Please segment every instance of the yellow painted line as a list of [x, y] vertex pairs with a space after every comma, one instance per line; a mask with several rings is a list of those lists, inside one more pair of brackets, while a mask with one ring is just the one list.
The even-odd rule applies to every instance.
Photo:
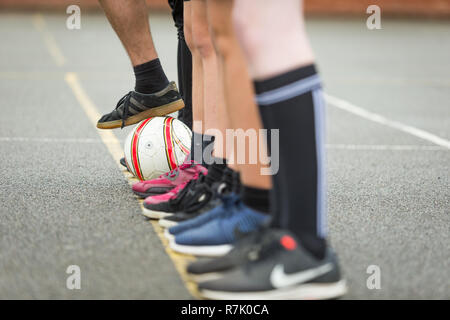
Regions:
[[[186, 273], [186, 266], [190, 261], [194, 260], [194, 257], [176, 253], [170, 249], [168, 242], [164, 235], [164, 231], [161, 227], [158, 222], [154, 220], [150, 220], [154, 230], [159, 237], [165, 250], [173, 262], [175, 267], [189, 292], [195, 297], [199, 297], [196, 284], [192, 281], [191, 281]], [[82, 88], [77, 74], [73, 72], [69, 72], [65, 74], [65, 80], [68, 85], [92, 124], [96, 126], [97, 121], [100, 117], [100, 113], [95, 105]], [[105, 144], [113, 158], [125, 177], [126, 177], [130, 185], [138, 181], [131, 173], [123, 169], [119, 162], [120, 158], [122, 158], [124, 153], [123, 149], [113, 131], [109, 130], [97, 130], [103, 143]], [[143, 211], [143, 200], [139, 198], [139, 203]]]
[[44, 40], [46, 46], [50, 54], [57, 65], [57, 66], [62, 67], [66, 63], [66, 59], [53, 36], [48, 30], [44, 17], [39, 13], [33, 14], [32, 21], [34, 26], [41, 34]]

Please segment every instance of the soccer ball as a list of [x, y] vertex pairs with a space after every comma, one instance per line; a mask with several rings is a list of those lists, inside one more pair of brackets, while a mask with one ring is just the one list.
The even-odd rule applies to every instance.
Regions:
[[133, 131], [129, 133], [125, 141], [124, 148], [125, 158], [128, 170], [140, 180], [151, 180], [175, 168], [184, 162], [186, 156], [190, 151], [192, 132], [184, 123], [174, 118], [168, 117], [154, 117], [144, 120], [137, 124]]

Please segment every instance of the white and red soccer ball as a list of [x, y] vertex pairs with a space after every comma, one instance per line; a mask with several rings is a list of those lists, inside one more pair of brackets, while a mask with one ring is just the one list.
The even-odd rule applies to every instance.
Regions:
[[183, 163], [190, 149], [192, 134], [191, 130], [181, 121], [171, 117], [167, 116], [165, 117], [154, 117], [144, 120], [137, 124], [133, 131], [129, 133], [125, 141], [124, 148], [126, 163], [129, 171], [141, 180], [151, 180], [175, 168]]

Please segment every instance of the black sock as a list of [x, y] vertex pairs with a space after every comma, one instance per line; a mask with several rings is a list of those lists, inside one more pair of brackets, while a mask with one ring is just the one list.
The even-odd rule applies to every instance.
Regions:
[[240, 194], [241, 192], [242, 186], [240, 178], [240, 173], [241, 172], [232, 170], [233, 172], [233, 177], [232, 187], [231, 191], [236, 194]]
[[215, 182], [217, 182], [221, 181], [224, 175], [225, 170], [227, 167], [225, 159], [220, 159], [216, 158], [213, 160], [217, 160], [212, 163], [208, 168], [208, 172], [205, 178], [205, 182], [210, 186]]
[[235, 177], [236, 171], [235, 171], [227, 166], [224, 171], [221, 180], [224, 184], [225, 182], [226, 189], [225, 187], [225, 192], [231, 192], [233, 191], [235, 180], [234, 182]]
[[[320, 80], [316, 72], [314, 64], [293, 70], [266, 80], [255, 82], [255, 89], [264, 127], [268, 129], [279, 129], [279, 172], [272, 176], [274, 197], [277, 214], [275, 224], [292, 232], [297, 236], [304, 247], [318, 258], [324, 257], [326, 246], [324, 224], [326, 213], [326, 200], [324, 156], [324, 106]], [[271, 141], [273, 151], [275, 142]]]
[[134, 67], [134, 71], [136, 80], [135, 85], [135, 91], [141, 93], [145, 94], [154, 93], [160, 91], [166, 87], [169, 83], [169, 82], [161, 66], [159, 58], [155, 59], [147, 62]]
[[193, 131], [192, 140], [191, 139], [190, 159], [208, 168], [210, 163], [212, 163], [212, 156], [211, 154], [213, 146], [214, 140], [214, 136], [205, 135], [203, 134], [197, 133]]
[[270, 214], [270, 200], [269, 189], [256, 188], [244, 185], [241, 186], [241, 192], [242, 202], [249, 207], [253, 209], [262, 213]]

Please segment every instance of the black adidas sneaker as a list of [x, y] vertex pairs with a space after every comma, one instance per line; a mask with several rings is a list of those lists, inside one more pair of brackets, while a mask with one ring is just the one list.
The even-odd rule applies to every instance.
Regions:
[[102, 116], [96, 126], [101, 129], [112, 129], [131, 125], [153, 116], [163, 116], [181, 109], [184, 107], [184, 103], [174, 81], [170, 82], [168, 86], [162, 90], [158, 92], [150, 94], [142, 94], [132, 90], [119, 100], [115, 109], [111, 112]]
[[346, 283], [341, 277], [336, 256], [332, 250], [328, 249], [323, 259], [318, 260], [306, 251], [295, 239], [291, 234], [285, 231], [271, 229], [271, 231], [264, 234], [265, 239], [262, 244], [249, 251], [247, 255], [247, 260], [218, 279], [202, 282], [198, 286], [199, 292], [203, 297], [211, 299], [228, 299], [232, 300], [239, 299], [258, 300], [273, 299], [331, 299], [343, 296], [347, 291]]

